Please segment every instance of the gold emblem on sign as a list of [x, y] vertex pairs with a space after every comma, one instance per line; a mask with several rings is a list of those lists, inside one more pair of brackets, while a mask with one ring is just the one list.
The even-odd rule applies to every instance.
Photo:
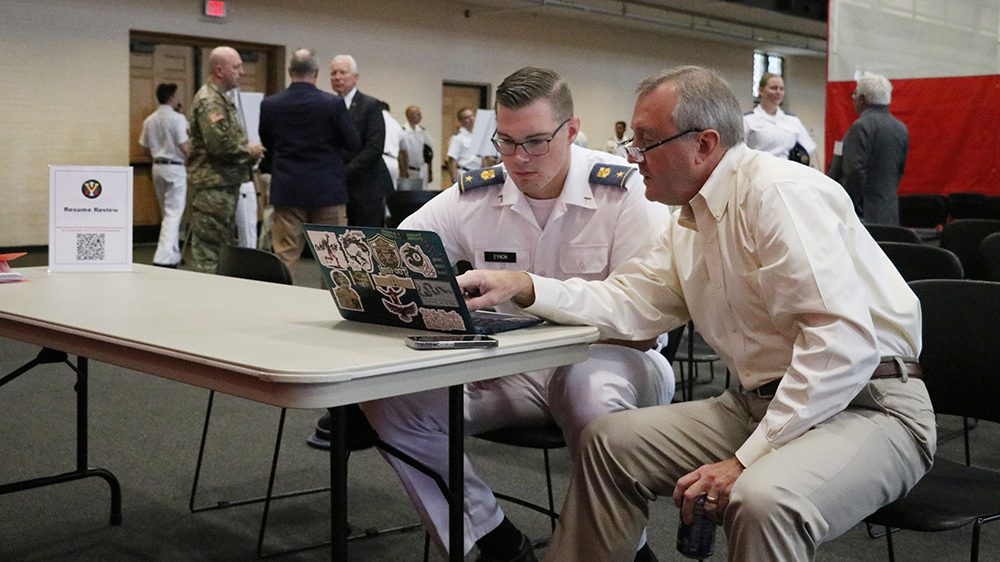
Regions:
[[609, 176], [612, 170], [608, 167], [601, 167], [598, 171], [596, 175], [599, 178], [605, 178]]

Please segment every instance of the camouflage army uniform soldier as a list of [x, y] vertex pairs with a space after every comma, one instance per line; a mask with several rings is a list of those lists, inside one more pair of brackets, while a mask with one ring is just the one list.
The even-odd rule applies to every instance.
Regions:
[[244, 73], [242, 60], [236, 50], [225, 46], [214, 48], [209, 57], [211, 75], [194, 97], [189, 125], [190, 131], [191, 152], [188, 161], [188, 184], [193, 193], [190, 208], [190, 226], [184, 251], [184, 260], [192, 270], [215, 273], [221, 246], [235, 244], [235, 212], [241, 184], [250, 180], [252, 164], [262, 157], [264, 150], [260, 144], [250, 145], [240, 122], [236, 107], [226, 96], [226, 92], [238, 86], [240, 78]]

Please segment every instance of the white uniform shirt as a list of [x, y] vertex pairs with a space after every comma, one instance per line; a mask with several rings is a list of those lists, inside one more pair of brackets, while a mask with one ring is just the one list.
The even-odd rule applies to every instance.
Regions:
[[795, 116], [786, 113], [779, 107], [775, 115], [769, 115], [759, 104], [753, 111], [743, 116], [746, 144], [750, 148], [770, 153], [781, 158], [788, 159], [790, 151], [797, 142], [803, 146], [808, 153], [813, 153], [817, 146], [799, 119]]
[[383, 155], [383, 159], [392, 179], [394, 187], [398, 184], [399, 174], [399, 167], [398, 156], [403, 136], [403, 130], [401, 126], [391, 115], [388, 111], [383, 110], [382, 114], [385, 126], [385, 135]]
[[165, 159], [170, 161], [183, 163], [186, 159], [178, 146], [189, 141], [186, 116], [176, 111], [170, 105], [162, 104], [144, 120], [139, 142], [141, 146], [148, 148], [153, 159]]
[[479, 168], [481, 165], [481, 158], [476, 155], [474, 147], [472, 147], [472, 135], [471, 131], [460, 127], [458, 132], [450, 138], [447, 155], [455, 160], [460, 170], [470, 170]]
[[402, 150], [406, 150], [411, 171], [417, 171], [424, 165], [423, 146], [428, 145], [433, 146], [426, 130], [423, 126], [419, 125], [414, 128], [407, 122], [402, 125], [403, 134], [400, 147]]
[[608, 139], [605, 144], [605, 152], [612, 154], [618, 155], [622, 154], [623, 150], [620, 146], [620, 144], [629, 138], [626, 134], [622, 139], [618, 139], [613, 136]]
[[572, 146], [570, 167], [563, 189], [543, 229], [539, 227], [529, 202], [508, 175], [504, 184], [481, 187], [463, 193], [455, 186], [445, 190], [404, 221], [399, 228], [433, 230], [440, 235], [449, 256], [455, 262], [465, 260], [478, 269], [495, 269], [522, 270], [562, 279], [577, 277], [588, 279], [604, 279], [612, 270], [631, 258], [648, 254], [658, 235], [669, 222], [669, 211], [666, 206], [646, 200], [641, 175], [633, 172], [624, 188], [589, 183], [590, 173], [595, 163], [628, 165], [624, 159], [601, 152]]
[[859, 220], [842, 186], [813, 169], [738, 145], [730, 149], [696, 196], [672, 217], [671, 223], [648, 259], [630, 262], [613, 273], [606, 283], [558, 282], [534, 276], [535, 304], [525, 310], [564, 323], [598, 325], [603, 337], [640, 339], [657, 335], [690, 319], [746, 389], [752, 389], [780, 378], [780, 386], [759, 426], [735, 453], [744, 466], [799, 436], [814, 425], [843, 410], [868, 381], [881, 355], [920, 356], [921, 322], [919, 301]]

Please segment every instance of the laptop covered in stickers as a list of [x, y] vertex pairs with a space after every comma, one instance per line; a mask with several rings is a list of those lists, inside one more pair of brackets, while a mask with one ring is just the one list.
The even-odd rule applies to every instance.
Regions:
[[490, 334], [539, 324], [543, 320], [533, 317], [485, 311], [469, 312], [440, 237], [435, 232], [384, 228], [303, 224], [306, 239], [326, 284], [342, 317], [353, 321], [441, 332]]

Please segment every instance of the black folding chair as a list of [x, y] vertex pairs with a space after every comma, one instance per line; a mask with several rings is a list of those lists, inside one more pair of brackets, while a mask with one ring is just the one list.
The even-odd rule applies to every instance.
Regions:
[[893, 225], [873, 224], [865, 224], [866, 228], [874, 239], [878, 242], [900, 242], [905, 243], [920, 244], [921, 240], [918, 234], [911, 229], [906, 227]]
[[962, 263], [966, 278], [971, 279], [984, 280], [988, 279], [986, 270], [980, 259], [979, 248], [983, 240], [990, 234], [1000, 231], [1000, 220], [980, 219], [964, 219], [953, 221], [945, 225], [942, 231], [940, 246], [955, 253]]
[[[1000, 423], [1000, 378], [996, 373], [1000, 360], [1000, 321], [1000, 283], [969, 280], [923, 280], [909, 284], [922, 302], [923, 348], [920, 358], [923, 374], [936, 413], [969, 417]], [[972, 524], [973, 531], [970, 560], [978, 561], [981, 528], [986, 523], [1000, 519], [1000, 472], [972, 467], [968, 459], [962, 464], [937, 456], [931, 469], [906, 496], [880, 509], [866, 519], [867, 523], [885, 527], [890, 562], [894, 560], [892, 528], [929, 532], [956, 529]]]
[[949, 250], [933, 246], [894, 242], [879, 242], [880, 247], [907, 282], [926, 279], [960, 279], [964, 277], [962, 265], [957, 256]]

